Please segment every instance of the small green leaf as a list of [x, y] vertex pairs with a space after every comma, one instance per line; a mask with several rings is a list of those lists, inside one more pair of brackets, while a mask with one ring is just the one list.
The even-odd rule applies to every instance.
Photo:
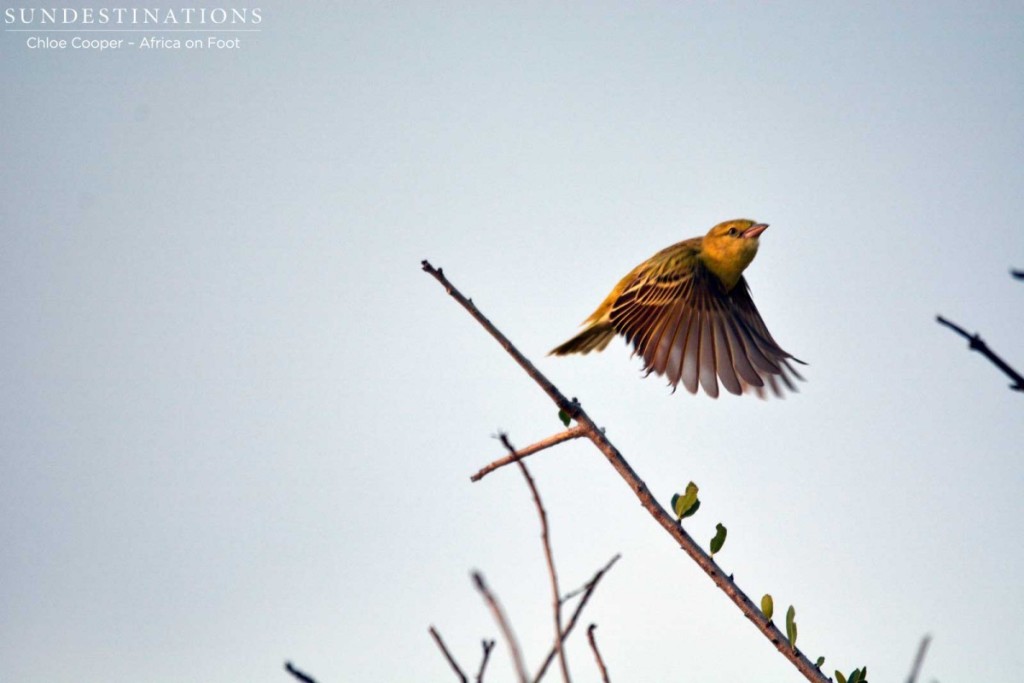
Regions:
[[695, 514], [698, 510], [701, 504], [699, 499], [694, 502], [694, 504], [683, 514], [682, 518], [690, 517]]
[[559, 410], [558, 415], [560, 420], [564, 426], [568, 427], [571, 421], [570, 415], [564, 410]]
[[847, 683], [846, 677], [838, 670], [836, 670], [835, 675], [837, 683]]
[[712, 557], [722, 549], [727, 535], [727, 528], [719, 522], [716, 526], [716, 533], [710, 543], [710, 548]]
[[773, 599], [771, 595], [766, 593], [761, 600], [761, 609], [767, 620], [771, 620], [773, 613]]
[[860, 669], [855, 669], [848, 678], [849, 683], [861, 683], [862, 679], [862, 673]]
[[685, 493], [681, 495], [677, 494], [673, 496], [672, 502], [672, 506], [677, 518], [681, 520], [696, 511], [694, 506], [700, 503], [697, 501], [698, 489], [697, 485], [692, 481], [687, 484]]
[[816, 661], [815, 664], [815, 668], [819, 668], [823, 665], [825, 661], [825, 657], [823, 656], [819, 656]]
[[787, 609], [786, 624], [787, 637], [793, 649], [796, 649], [797, 629], [797, 625], [795, 621], [795, 609], [792, 605]]

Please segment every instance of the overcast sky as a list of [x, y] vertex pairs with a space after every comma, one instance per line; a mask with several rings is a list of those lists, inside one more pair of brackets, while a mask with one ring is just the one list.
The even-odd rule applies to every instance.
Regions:
[[[286, 658], [323, 682], [455, 680], [426, 631], [435, 624], [467, 671], [477, 670], [480, 640], [499, 633], [468, 577], [479, 568], [505, 605], [533, 670], [551, 641], [548, 586], [535, 511], [520, 474], [509, 468], [473, 485], [468, 476], [500, 454], [499, 429], [520, 447], [562, 429], [551, 402], [418, 265], [429, 257], [569, 396], [577, 396], [664, 504], [691, 479], [701, 485], [701, 511], [685, 525], [706, 548], [718, 521], [730, 529], [719, 562], [753, 598], [771, 591], [779, 614], [796, 605], [800, 649], [845, 672], [867, 664], [872, 681], [904, 681], [921, 636], [933, 635], [921, 681], [997, 681], [1017, 678], [1024, 635], [1023, 395], [1007, 390], [1009, 380], [934, 319], [939, 312], [975, 332], [1020, 369], [1024, 364], [1024, 286], [1007, 272], [1024, 266], [1024, 8], [1018, 3], [267, 3], [200, 5], [261, 10], [249, 33], [174, 33], [147, 24], [140, 33], [16, 32], [6, 23], [0, 41], [0, 344], [0, 679], [7, 681], [287, 681]], [[586, 442], [574, 442], [532, 458], [565, 591], [583, 584], [618, 551], [624, 556], [600, 585], [587, 610], [613, 681], [794, 681], [800, 676], [648, 517], [606, 461]], [[624, 273], [659, 249], [738, 216], [771, 223], [747, 276], [764, 319], [782, 347], [809, 363], [800, 392], [781, 401], [673, 393], [617, 340], [600, 356], [548, 358]], [[236, 49], [140, 49], [141, 38], [239, 38]], [[581, 628], [567, 644], [575, 681], [600, 679]], [[28, 47], [31, 37], [124, 39], [119, 50]], [[492, 683], [515, 679], [506, 647], [499, 642], [486, 679]]]

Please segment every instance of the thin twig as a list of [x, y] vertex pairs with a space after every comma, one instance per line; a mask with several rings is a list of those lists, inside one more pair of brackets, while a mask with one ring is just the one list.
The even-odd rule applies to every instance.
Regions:
[[578, 406], [569, 401], [550, 381], [539, 372], [536, 368], [479, 310], [472, 302], [464, 296], [447, 280], [441, 268], [435, 268], [425, 259], [421, 264], [423, 270], [435, 278], [455, 300], [467, 310], [473, 318], [484, 327], [527, 373], [555, 403], [558, 408], [573, 417], [579, 410]]
[[495, 644], [495, 640], [482, 640], [483, 656], [475, 680], [476, 683], [482, 683], [485, 669], [489, 660], [490, 654]]
[[[516, 457], [515, 461], [522, 473], [530, 490], [540, 518], [542, 543], [547, 564], [552, 595], [553, 615], [555, 630], [555, 647], [558, 653], [564, 683], [571, 683], [563, 643], [561, 617], [561, 594], [559, 589], [557, 575], [550, 543], [550, 531], [546, 511], [541, 500], [539, 492], [531, 475], [525, 464], [520, 458]], [[500, 440], [513, 457], [517, 456], [516, 450], [511, 444], [506, 433], [501, 433]]]
[[923, 661], [931, 639], [930, 635], [925, 635], [921, 641], [916, 655], [914, 660], [910, 674], [907, 680], [907, 683], [916, 683]]
[[430, 634], [442, 652], [451, 667], [455, 673], [463, 683], [468, 683], [468, 679], [446, 646], [439, 633], [433, 625], [428, 628]]
[[580, 594], [587, 593], [581, 602], [585, 603], [589, 598], [589, 594], [591, 593], [598, 582], [603, 576], [621, 557], [621, 553], [618, 553], [612, 557], [606, 565], [596, 572], [594, 576], [586, 583], [580, 587], [562, 596], [562, 600], [563, 604]]
[[790, 646], [784, 634], [771, 622], [764, 618], [763, 614], [729, 576], [722, 575], [716, 564], [661, 505], [625, 459], [578, 403], [569, 400], [480, 312], [478, 308], [451, 284], [440, 269], [435, 268], [425, 259], [422, 263], [422, 269], [436, 279], [455, 300], [490, 333], [551, 399], [559, 409], [564, 411], [583, 428], [587, 436], [601, 452], [634, 493], [642, 505], [683, 550], [687, 553], [755, 626], [810, 682], [827, 683], [827, 679], [801, 651]]
[[598, 649], [594, 635], [594, 632], [597, 626], [593, 623], [591, 623], [588, 628], [587, 632], [588, 640], [602, 675], [602, 679], [603, 683], [611, 683], [605, 665]]
[[950, 328], [969, 341], [970, 349], [981, 353], [995, 365], [1005, 374], [1015, 381], [1010, 385], [1010, 389], [1017, 391], [1024, 391], [1024, 377], [990, 349], [977, 333], [972, 335], [959, 326], [937, 314], [936, 318], [937, 322]]
[[520, 683], [527, 683], [527, 679], [523, 659], [519, 645], [502, 609], [496, 598], [488, 588], [482, 574], [475, 571], [472, 575], [476, 587], [485, 599], [507, 642]]
[[586, 435], [585, 430], [578, 426], [553, 435], [502, 458], [496, 460], [484, 467], [471, 477], [471, 481], [475, 482], [480, 480], [490, 472], [540, 451], [568, 440], [575, 439]]
[[316, 683], [315, 679], [314, 679], [300, 670], [294, 667], [290, 661], [285, 663], [285, 669], [293, 676], [304, 683]]
[[[582, 592], [583, 596], [577, 604], [568, 624], [563, 630], [562, 639], [564, 643], [575, 626], [580, 615], [596, 588], [598, 583], [607, 571], [621, 558], [621, 554], [616, 554], [607, 564], [594, 575], [589, 582], [582, 587], [562, 597], [563, 604], [576, 595]], [[539, 683], [557, 652], [553, 646], [534, 678], [532, 683]]]
[[1011, 275], [1016, 279], [1024, 280], [1024, 270], [1015, 270], [1011, 269]]

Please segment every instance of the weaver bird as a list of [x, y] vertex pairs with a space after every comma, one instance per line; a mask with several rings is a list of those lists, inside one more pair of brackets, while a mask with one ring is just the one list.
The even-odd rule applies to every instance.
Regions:
[[642, 356], [646, 373], [665, 375], [673, 389], [681, 382], [690, 393], [696, 393], [699, 384], [710, 397], [718, 397], [720, 381], [728, 392], [739, 395], [750, 389], [763, 398], [766, 384], [777, 397], [782, 395], [780, 383], [796, 392], [791, 376], [803, 380], [790, 361], [804, 364], [779, 347], [770, 334], [751, 297], [749, 288], [742, 274], [758, 252], [759, 237], [768, 225], [744, 219], [719, 223], [703, 237], [691, 238], [662, 250], [630, 271], [614, 288], [585, 322], [586, 328], [570, 340], [552, 350], [549, 355], [563, 355], [603, 350], [618, 333], [634, 348], [633, 354]]

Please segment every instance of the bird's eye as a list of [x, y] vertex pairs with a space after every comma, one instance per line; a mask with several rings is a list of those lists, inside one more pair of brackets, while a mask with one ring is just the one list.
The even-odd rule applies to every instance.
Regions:
[[730, 228], [728, 232], [729, 237], [730, 236], [735, 236], [738, 234], [738, 230], [735, 228]]

